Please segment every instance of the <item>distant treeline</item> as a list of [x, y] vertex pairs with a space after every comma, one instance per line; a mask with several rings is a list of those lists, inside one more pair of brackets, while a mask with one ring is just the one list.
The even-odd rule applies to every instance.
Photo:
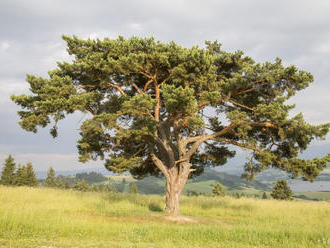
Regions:
[[[117, 193], [118, 192], [138, 193], [139, 189], [143, 193], [164, 194], [164, 180], [156, 177], [149, 177], [137, 182], [127, 182], [124, 177], [121, 182], [112, 180], [97, 172], [81, 173], [71, 176], [56, 175], [55, 171], [51, 166], [48, 170], [46, 180], [37, 180], [31, 161], [25, 165], [16, 165], [13, 157], [9, 155], [4, 163], [0, 180], [0, 184], [10, 186], [28, 186], [32, 187], [39, 186], [50, 187], [64, 189], [71, 189], [80, 191], [111, 192]], [[262, 188], [266, 185], [257, 182], [247, 183], [243, 182], [239, 177], [210, 171], [206, 171], [200, 178], [191, 180], [193, 184], [199, 184], [200, 188], [203, 187], [202, 182], [206, 180], [220, 181], [226, 184], [227, 189], [236, 190], [230, 193], [226, 191], [223, 184], [217, 183], [213, 186], [211, 194], [206, 194], [192, 189], [186, 190], [185, 194], [189, 196], [210, 195], [221, 197], [228, 195], [236, 198], [245, 197], [261, 197], [256, 194], [252, 195], [236, 192], [242, 187], [252, 183], [255, 188]], [[293, 193], [285, 180], [278, 180], [270, 195], [275, 199], [287, 200], [292, 199]], [[269, 197], [264, 191], [261, 198], [266, 199]], [[189, 183], [186, 185], [189, 187]]]
[[13, 157], [9, 155], [4, 162], [3, 167], [1, 172], [0, 183], [1, 185], [12, 186], [28, 186], [33, 187], [38, 186], [53, 187], [65, 189], [73, 189], [83, 191], [117, 191], [115, 188], [111, 189], [110, 184], [89, 185], [92, 184], [99, 183], [108, 180], [106, 177], [99, 173], [94, 172], [86, 173], [79, 173], [74, 176], [61, 176], [63, 175], [56, 176], [55, 170], [51, 167], [48, 169], [46, 180], [38, 180], [35, 173], [32, 163], [30, 162], [25, 165], [16, 165]]
[[38, 181], [32, 165], [30, 162], [25, 165], [19, 165], [17, 166], [13, 158], [10, 154], [5, 161], [4, 164], [2, 171], [0, 180], [0, 184], [10, 186], [38, 186]]

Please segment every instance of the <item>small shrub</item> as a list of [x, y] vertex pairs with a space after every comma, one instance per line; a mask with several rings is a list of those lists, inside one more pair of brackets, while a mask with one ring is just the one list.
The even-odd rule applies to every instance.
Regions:
[[222, 188], [221, 184], [217, 183], [217, 185], [216, 183], [212, 191], [213, 196], [217, 196], [224, 197], [225, 195], [225, 191], [223, 187]]
[[275, 185], [271, 193], [271, 195], [274, 199], [283, 200], [292, 200], [293, 193], [288, 185], [286, 180], [278, 180]]
[[155, 212], [162, 212], [163, 210], [161, 206], [157, 203], [153, 202], [151, 202], [150, 204], [149, 202], [148, 208], [150, 211]]

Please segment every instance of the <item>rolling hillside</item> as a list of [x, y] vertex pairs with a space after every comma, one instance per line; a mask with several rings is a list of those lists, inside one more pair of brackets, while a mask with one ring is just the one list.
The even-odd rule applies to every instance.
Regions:
[[[216, 171], [212, 169], [206, 169], [204, 173], [196, 178], [190, 179], [184, 189], [183, 193], [186, 194], [190, 192], [194, 192], [198, 194], [202, 193], [203, 194], [210, 195], [215, 183], [221, 183], [225, 187], [227, 191], [234, 192], [238, 191], [242, 192], [252, 190], [254, 194], [259, 191], [265, 191], [270, 190], [270, 185], [256, 181], [248, 182], [244, 179], [241, 179], [240, 176], [231, 175], [226, 173]], [[115, 187], [121, 192], [127, 192], [129, 183], [133, 181], [137, 184], [139, 192], [145, 194], [165, 194], [165, 179], [161, 178], [151, 177], [147, 177], [141, 180], [136, 181], [129, 176], [110, 176], [110, 183]]]

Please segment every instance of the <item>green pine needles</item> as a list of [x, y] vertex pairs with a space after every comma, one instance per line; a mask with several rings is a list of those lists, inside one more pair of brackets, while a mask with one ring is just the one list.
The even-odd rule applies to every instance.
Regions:
[[55, 137], [57, 133], [57, 125], [60, 120], [75, 112], [89, 113], [90, 118], [84, 121], [80, 128], [81, 137], [78, 143], [79, 158], [82, 163], [92, 159], [104, 159], [106, 168], [119, 173], [129, 171], [136, 179], [147, 175], [162, 176], [166, 177], [166, 211], [173, 214], [179, 214], [179, 199], [188, 178], [202, 173], [205, 166], [220, 166], [226, 163], [228, 158], [235, 156], [235, 151], [231, 148], [238, 147], [250, 151], [250, 157], [245, 166], [244, 177], [250, 180], [258, 173], [270, 167], [279, 168], [288, 172], [294, 177], [302, 176], [306, 180], [313, 181], [327, 165], [330, 160], [330, 155], [309, 160], [299, 158], [299, 154], [305, 150], [312, 140], [325, 138], [329, 130], [330, 124], [311, 125], [304, 120], [302, 113], [291, 117], [289, 113], [295, 107], [285, 102], [299, 91], [308, 87], [313, 80], [312, 75], [293, 66], [284, 66], [278, 57], [274, 62], [257, 63], [251, 58], [244, 55], [242, 51], [232, 52], [223, 51], [219, 42], [206, 42], [206, 48], [197, 47], [185, 48], [173, 42], [163, 43], [151, 38], [140, 38], [136, 37], [98, 40], [83, 40], [76, 37], [62, 36], [68, 47], [68, 52], [72, 57], [71, 62], [59, 62], [57, 68], [49, 72], [49, 77], [45, 78], [27, 74], [27, 80], [32, 94], [12, 96], [12, 100], [23, 109], [17, 113], [21, 119], [19, 124], [25, 130], [35, 132], [41, 127], [51, 126], [51, 134]]
[[10, 154], [5, 161], [3, 167], [0, 182], [3, 185], [14, 185], [15, 183], [15, 175], [16, 165], [14, 161], [14, 159]]
[[1, 177], [0, 184], [10, 186], [29, 186], [31, 187], [38, 186], [39, 183], [34, 171], [32, 164], [30, 162], [23, 166], [19, 165], [16, 170], [16, 164], [13, 157], [9, 155], [4, 164]]
[[273, 191], [272, 189], [271, 195], [274, 199], [283, 200], [292, 200], [293, 194], [293, 193], [288, 185], [286, 180], [278, 180], [274, 186]]

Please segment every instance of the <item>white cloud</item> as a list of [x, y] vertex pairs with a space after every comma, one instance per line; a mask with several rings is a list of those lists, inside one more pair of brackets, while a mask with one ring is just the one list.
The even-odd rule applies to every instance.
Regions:
[[[84, 39], [124, 36], [154, 36], [157, 40], [168, 41], [172, 40], [184, 46], [203, 45], [205, 40], [219, 40], [225, 50], [242, 50], [257, 61], [273, 61], [276, 56], [281, 57], [285, 65], [293, 64], [313, 74], [316, 82], [309, 88], [301, 92], [290, 101], [297, 104], [296, 112], [303, 112], [307, 120], [315, 124], [329, 122], [330, 110], [330, 97], [329, 99], [330, 86], [328, 82], [330, 63], [329, 57], [330, 49], [330, 1], [286, 0], [271, 1], [255, 0], [240, 0], [236, 1], [226, 0], [172, 0], [106, 1], [102, 0], [88, 1], [73, 0], [67, 1], [36, 0], [32, 1], [16, 0], [1, 0], [0, 5], [0, 27], [1, 31], [0, 48], [0, 119], [1, 141], [8, 149], [0, 147], [4, 157], [7, 151], [17, 152], [17, 158], [23, 161], [30, 160], [41, 167], [53, 160], [54, 166], [75, 168], [80, 166], [70, 149], [70, 155], [61, 155], [63, 150], [53, 154], [54, 148], [48, 138], [48, 129], [33, 136], [20, 130], [17, 125], [16, 107], [9, 99], [10, 94], [20, 94], [27, 91], [28, 85], [25, 81], [25, 72], [46, 77], [48, 70], [54, 69], [56, 62], [70, 59], [66, 52], [65, 42], [60, 39], [62, 34], [71, 35], [75, 34]], [[74, 148], [77, 130], [78, 122], [74, 120], [76, 125], [64, 125], [62, 132], [72, 140], [61, 141], [67, 151], [69, 146]], [[72, 123], [74, 119], [69, 119], [67, 123]]]

